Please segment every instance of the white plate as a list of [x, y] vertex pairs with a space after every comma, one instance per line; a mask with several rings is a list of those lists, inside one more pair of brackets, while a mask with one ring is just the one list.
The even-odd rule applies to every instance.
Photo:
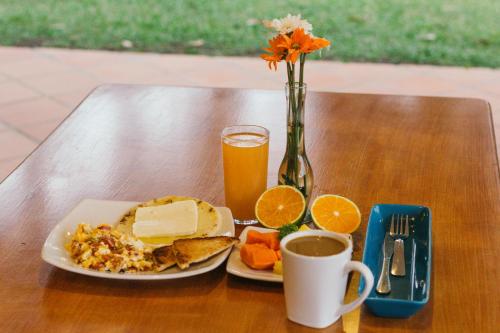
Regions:
[[[242, 277], [257, 280], [273, 282], [283, 282], [283, 275], [276, 274], [269, 270], [257, 270], [249, 268], [245, 263], [243, 263], [240, 257], [240, 249], [241, 245], [246, 243], [247, 234], [249, 230], [254, 230], [263, 233], [272, 232], [276, 232], [276, 230], [265, 228], [259, 227], [247, 226], [241, 233], [239, 238], [241, 243], [234, 247], [229, 257], [226, 267], [226, 271], [231, 274]], [[343, 234], [350, 238], [352, 241], [352, 236], [349, 234]]]
[[[224, 262], [231, 250], [231, 248], [203, 262], [193, 265], [184, 271], [176, 267], [170, 268], [162, 272], [132, 273], [123, 273], [101, 272], [83, 268], [73, 262], [64, 246], [70, 239], [76, 228], [79, 223], [87, 223], [94, 227], [101, 223], [105, 223], [113, 225], [132, 207], [139, 203], [135, 202], [114, 201], [86, 199], [78, 204], [62, 221], [55, 226], [47, 238], [42, 250], [42, 259], [48, 263], [65, 270], [81, 274], [97, 277], [115, 279], [138, 280], [153, 280], [176, 279], [201, 274], [214, 269]], [[234, 236], [235, 233], [233, 220], [231, 212], [228, 208], [218, 207], [217, 209], [220, 213], [222, 218], [222, 222], [217, 234], [225, 236]]]
[[[283, 282], [283, 278], [282, 275], [276, 274], [269, 270], [255, 270], [250, 268], [244, 263], [242, 261], [240, 257], [240, 246], [234, 246], [227, 263], [226, 269], [228, 273], [238, 276], [251, 279], [258, 280], [274, 282]], [[258, 227], [249, 226], [244, 229], [240, 235], [240, 244], [245, 244], [248, 231], [251, 230], [255, 230], [262, 233], [271, 232], [276, 232], [276, 230]]]

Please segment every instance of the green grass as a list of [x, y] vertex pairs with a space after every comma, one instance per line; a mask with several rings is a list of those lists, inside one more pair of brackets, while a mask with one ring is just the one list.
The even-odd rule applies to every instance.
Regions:
[[313, 24], [315, 35], [325, 37], [333, 41], [333, 47], [322, 54], [324, 59], [339, 59], [343, 61], [361, 61], [403, 63], [420, 63], [446, 65], [500, 67], [500, 1], [496, 0], [322, 0], [310, 1], [256, 0], [196, 1], [166, 0], [0, 0], [0, 45], [65, 47], [78, 48], [123, 50], [122, 40], [130, 40], [134, 45], [127, 50], [216, 55], [258, 55], [270, 34], [263, 28], [251, 20], [284, 16], [288, 13], [300, 13]]

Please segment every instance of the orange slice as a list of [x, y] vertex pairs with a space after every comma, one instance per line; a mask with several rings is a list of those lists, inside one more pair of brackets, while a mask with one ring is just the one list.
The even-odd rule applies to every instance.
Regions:
[[311, 207], [311, 214], [314, 222], [317, 227], [326, 230], [341, 233], [352, 233], [359, 227], [361, 220], [361, 214], [355, 203], [344, 197], [336, 195], [330, 195], [328, 194], [317, 197], [314, 201]]
[[305, 200], [301, 192], [292, 186], [284, 185], [280, 185], [266, 190], [259, 198], [256, 203], [255, 210], [255, 215], [261, 224], [269, 228], [278, 228], [284, 225], [296, 222], [303, 216], [306, 206]]

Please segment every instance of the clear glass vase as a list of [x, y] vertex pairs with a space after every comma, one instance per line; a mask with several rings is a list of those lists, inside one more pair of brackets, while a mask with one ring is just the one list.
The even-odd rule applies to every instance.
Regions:
[[287, 143], [285, 155], [280, 166], [278, 176], [278, 185], [289, 185], [293, 186], [302, 192], [308, 204], [310, 198], [313, 186], [313, 172], [305, 151], [304, 134], [304, 120], [306, 92], [307, 84], [303, 84], [295, 83], [291, 85], [288, 82], [285, 87], [287, 106]]

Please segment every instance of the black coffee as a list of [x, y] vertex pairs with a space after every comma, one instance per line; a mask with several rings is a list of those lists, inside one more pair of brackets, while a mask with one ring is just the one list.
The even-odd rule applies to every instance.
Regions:
[[344, 243], [340, 241], [333, 238], [320, 236], [307, 236], [298, 238], [292, 240], [287, 243], [286, 248], [290, 251], [301, 255], [310, 256], [327, 256], [334, 255], [340, 253], [344, 251], [346, 247]]

